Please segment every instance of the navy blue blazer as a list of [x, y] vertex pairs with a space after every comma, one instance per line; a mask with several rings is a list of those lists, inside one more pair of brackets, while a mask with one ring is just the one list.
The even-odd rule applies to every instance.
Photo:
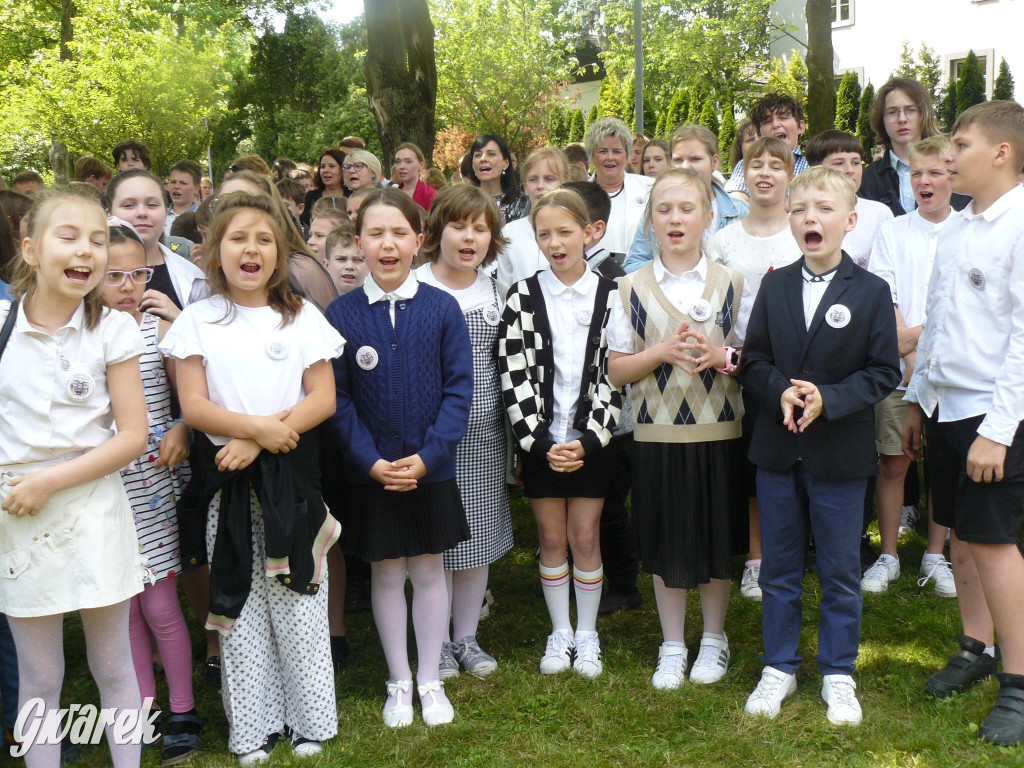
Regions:
[[[804, 325], [802, 260], [765, 275], [752, 309], [743, 350], [740, 384], [759, 404], [749, 454], [751, 462], [770, 471], [787, 471], [801, 458], [810, 474], [825, 479], [851, 479], [875, 475], [878, 466], [875, 448], [873, 406], [888, 396], [901, 382], [896, 323], [890, 291], [885, 281], [857, 266], [846, 253], [816, 311], [808, 330]], [[791, 386], [790, 378], [814, 382], [821, 394], [825, 410], [801, 435], [790, 432], [782, 423], [781, 395]]]

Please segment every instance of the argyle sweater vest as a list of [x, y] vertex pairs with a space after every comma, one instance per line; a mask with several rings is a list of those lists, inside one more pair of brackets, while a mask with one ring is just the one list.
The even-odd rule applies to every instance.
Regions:
[[[737, 379], [710, 368], [694, 376], [671, 364], [663, 363], [631, 386], [635, 420], [634, 436], [637, 441], [675, 443], [700, 442], [730, 439], [740, 437], [743, 408]], [[655, 278], [652, 263], [623, 278], [618, 285], [623, 305], [627, 309], [638, 352], [662, 342], [676, 332], [685, 320], [690, 328], [703, 334], [712, 346], [728, 346], [737, 317], [743, 285], [743, 276], [707, 259], [707, 274], [702, 298], [707, 304], [699, 314], [708, 314], [702, 322], [691, 316], [692, 306], [686, 313], [677, 309], [662, 291]]]

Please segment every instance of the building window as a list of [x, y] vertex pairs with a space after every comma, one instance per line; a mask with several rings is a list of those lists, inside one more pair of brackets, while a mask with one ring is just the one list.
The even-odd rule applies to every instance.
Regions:
[[832, 0], [831, 4], [832, 16], [832, 26], [848, 26], [854, 24], [854, 0]]
[[[994, 49], [974, 49], [985, 77], [986, 89], [986, 97], [990, 99], [995, 76], [994, 65], [996, 60]], [[944, 71], [947, 84], [950, 80], [956, 80], [960, 77], [964, 63], [968, 54], [966, 51], [943, 55]]]
[[[962, 68], [966, 60], [966, 56], [962, 58], [951, 59], [949, 63], [949, 77], [955, 80], [959, 80]], [[983, 55], [978, 55], [977, 57], [983, 72], [988, 73], [988, 66], [987, 57]]]

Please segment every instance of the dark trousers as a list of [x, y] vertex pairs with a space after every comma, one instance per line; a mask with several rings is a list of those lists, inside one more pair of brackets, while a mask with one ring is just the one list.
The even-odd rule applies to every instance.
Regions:
[[866, 479], [828, 480], [815, 477], [799, 462], [788, 472], [774, 472], [758, 468], [757, 487], [761, 519], [763, 553], [759, 581], [762, 591], [762, 620], [765, 651], [762, 663], [787, 673], [796, 673], [802, 659], [798, 651], [802, 614], [803, 581], [808, 534], [813, 533], [817, 554], [817, 571], [822, 593], [820, 605], [818, 665], [821, 674], [852, 674], [859, 646], [862, 602], [860, 588], [859, 543]]
[[630, 432], [623, 435], [614, 437], [606, 448], [605, 461], [610, 474], [608, 495], [603, 506], [600, 524], [600, 544], [605, 579], [611, 591], [630, 591], [635, 588], [638, 572], [638, 547], [625, 504], [631, 489], [634, 437]]
[[19, 686], [19, 681], [17, 655], [15, 645], [6, 614], [0, 614], [0, 705], [2, 705], [2, 726], [13, 730], [18, 716]]

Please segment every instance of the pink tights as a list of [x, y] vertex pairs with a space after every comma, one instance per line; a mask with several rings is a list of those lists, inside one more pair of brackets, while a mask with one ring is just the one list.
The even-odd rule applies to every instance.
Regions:
[[171, 712], [178, 713], [189, 712], [194, 706], [191, 665], [191, 642], [178, 599], [175, 577], [171, 576], [152, 585], [147, 584], [143, 592], [131, 598], [129, 625], [132, 655], [142, 700], [156, 696], [151, 637], [155, 639], [168, 683]]

